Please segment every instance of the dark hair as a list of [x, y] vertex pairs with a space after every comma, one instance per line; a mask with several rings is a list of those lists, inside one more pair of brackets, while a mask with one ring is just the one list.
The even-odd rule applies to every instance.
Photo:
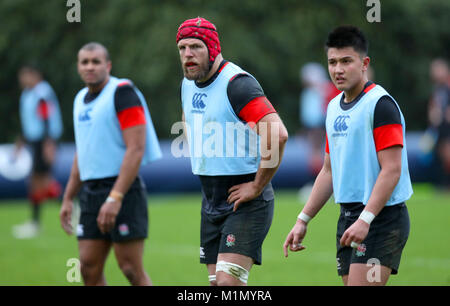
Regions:
[[21, 66], [18, 72], [19, 74], [26, 73], [31, 73], [39, 76], [42, 77], [42, 72], [38, 65], [34, 63], [26, 63]]
[[110, 61], [110, 56], [108, 51], [106, 47], [100, 43], [96, 42], [90, 42], [86, 44], [80, 49], [80, 51], [83, 50], [92, 51], [98, 49], [99, 49], [103, 50], [106, 60], [106, 61]]
[[340, 48], [353, 47], [355, 51], [364, 55], [368, 55], [368, 43], [364, 35], [361, 30], [354, 26], [346, 25], [348, 26], [341, 26], [336, 28], [331, 32], [329, 34], [325, 46], [326, 51], [330, 48]]

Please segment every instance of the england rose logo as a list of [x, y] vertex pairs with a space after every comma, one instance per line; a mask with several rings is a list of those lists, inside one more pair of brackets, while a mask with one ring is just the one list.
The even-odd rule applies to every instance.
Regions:
[[235, 245], [235, 236], [233, 234], [229, 234], [226, 239], [226, 245], [229, 247], [231, 247]]
[[357, 249], [356, 251], [356, 255], [359, 257], [361, 256], [365, 256], [366, 249], [366, 245], [364, 244], [360, 244]]

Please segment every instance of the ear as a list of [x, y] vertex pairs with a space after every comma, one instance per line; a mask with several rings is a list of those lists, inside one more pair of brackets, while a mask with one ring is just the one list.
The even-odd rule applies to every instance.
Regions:
[[109, 74], [112, 68], [112, 62], [110, 61], [107, 62], [107, 68]]
[[368, 69], [370, 62], [370, 58], [367, 56], [366, 55], [363, 59], [362, 64], [363, 62], [363, 70], [365, 73]]

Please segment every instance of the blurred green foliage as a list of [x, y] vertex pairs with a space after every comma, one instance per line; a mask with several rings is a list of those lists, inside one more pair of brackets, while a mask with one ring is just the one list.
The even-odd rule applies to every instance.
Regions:
[[256, 77], [292, 134], [299, 128], [298, 111], [298, 99], [301, 88], [298, 69], [308, 61], [317, 61], [325, 65], [326, 61], [323, 45], [329, 31], [340, 24], [351, 24], [361, 27], [370, 41], [369, 53], [375, 73], [375, 79], [397, 99], [406, 118], [408, 129], [423, 129], [427, 124], [425, 115], [431, 87], [429, 76], [429, 63], [433, 57], [448, 57], [450, 44], [450, 0], [413, 0], [405, 1], [381, 0], [381, 23], [369, 23], [365, 17], [369, 8], [366, 0], [302, 0], [208, 0], [171, 1], [153, 0], [81, 0], [81, 23], [69, 23], [65, 17], [69, 8], [66, 0], [1, 0], [0, 5], [0, 117], [0, 142], [12, 142], [20, 130], [18, 107], [20, 89], [17, 83], [17, 71], [23, 63], [34, 63], [43, 70], [46, 79], [52, 84], [60, 99], [65, 127], [63, 141], [73, 141], [72, 106], [74, 95], [83, 85], [76, 71], [76, 55], [81, 46], [90, 41], [99, 41], [109, 49], [113, 63], [113, 75], [132, 79], [147, 98], [158, 135], [163, 138], [176, 137], [170, 134], [170, 128], [181, 116], [179, 88], [182, 75], [175, 40], [178, 25], [186, 19], [201, 16], [211, 20], [218, 28], [224, 58], [239, 65]]

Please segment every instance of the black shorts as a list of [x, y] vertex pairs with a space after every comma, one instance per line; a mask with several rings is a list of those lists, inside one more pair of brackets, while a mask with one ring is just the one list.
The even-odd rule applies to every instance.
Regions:
[[358, 218], [365, 206], [360, 203], [351, 203], [347, 204], [341, 204], [341, 212], [338, 223], [336, 239], [337, 253], [336, 257], [338, 276], [349, 275], [350, 264], [359, 263], [367, 264], [375, 259], [375, 262], [392, 269], [391, 274], [397, 274], [399, 267], [402, 252], [408, 238], [410, 229], [410, 223], [408, 211], [405, 203], [389, 206], [385, 206], [372, 222], [370, 226], [368, 235], [358, 248], [344, 247], [340, 245], [340, 240], [344, 233]]
[[79, 240], [88, 239], [98, 239], [119, 242], [137, 239], [146, 239], [148, 232], [148, 214], [146, 189], [142, 180], [138, 177], [132, 184], [128, 192], [125, 194], [120, 211], [116, 218], [115, 226], [109, 233], [103, 234], [98, 227], [97, 222], [98, 214], [102, 205], [108, 196], [115, 182], [116, 178], [109, 178], [97, 180], [92, 180], [84, 182], [79, 196], [80, 207], [81, 211], [79, 223], [77, 229], [77, 237]]
[[201, 220], [200, 262], [206, 264], [216, 264], [218, 253], [235, 253], [247, 256], [253, 259], [255, 264], [260, 265], [262, 261], [262, 245], [271, 225], [273, 217], [274, 199], [270, 200], [255, 200], [241, 204], [238, 209], [234, 212], [219, 216], [215, 215], [209, 215], [202, 211]]
[[30, 147], [31, 145], [32, 151], [33, 161], [32, 172], [38, 174], [45, 174], [50, 173], [52, 165], [44, 159], [44, 141], [37, 141], [35, 142], [30, 142]]

